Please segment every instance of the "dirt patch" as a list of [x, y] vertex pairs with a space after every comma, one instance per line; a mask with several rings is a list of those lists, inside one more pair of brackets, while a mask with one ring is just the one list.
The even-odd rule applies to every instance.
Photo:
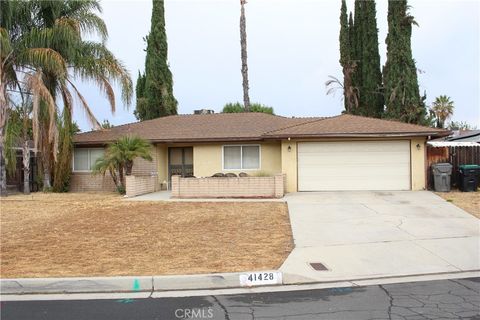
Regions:
[[1, 278], [137, 275], [185, 274], [273, 269], [278, 268], [293, 248], [293, 243], [286, 204], [270, 202], [251, 203], [229, 202], [194, 203], [188, 202], [137, 202], [123, 201], [120, 196], [113, 194], [49, 194], [37, 193], [30, 196], [17, 195], [2, 199], [0, 204], [1, 250]]
[[454, 191], [447, 193], [437, 192], [436, 194], [440, 196], [446, 200], [463, 209], [476, 217], [480, 219], [480, 192], [465, 192]]

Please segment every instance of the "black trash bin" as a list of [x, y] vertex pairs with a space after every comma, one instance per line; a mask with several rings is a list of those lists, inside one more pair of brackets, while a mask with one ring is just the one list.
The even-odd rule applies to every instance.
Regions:
[[459, 187], [461, 191], [466, 192], [473, 192], [477, 190], [479, 184], [480, 166], [478, 165], [459, 165]]
[[438, 192], [449, 192], [451, 188], [451, 181], [452, 165], [449, 163], [438, 163], [432, 165], [432, 170], [434, 181], [434, 190]]

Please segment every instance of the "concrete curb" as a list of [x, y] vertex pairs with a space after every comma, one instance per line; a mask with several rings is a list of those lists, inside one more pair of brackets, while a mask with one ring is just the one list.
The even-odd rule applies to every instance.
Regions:
[[153, 285], [153, 277], [114, 277], [62, 278], [30, 278], [0, 279], [0, 290], [2, 294], [23, 294], [56, 293], [100, 293], [121, 292], [152, 291]]
[[[191, 275], [149, 276], [102, 277], [42, 278], [32, 278], [0, 279], [0, 291], [2, 295], [17, 294], [40, 294], [63, 293], [103, 293], [126, 292], [145, 292], [164, 291], [187, 290], [240, 288], [240, 275], [244, 274], [249, 272], [225, 273]], [[279, 272], [270, 270], [261, 272]]]
[[[64, 278], [34, 278], [0, 279], [0, 291], [2, 295], [56, 294], [70, 294], [137, 293], [146, 292], [152, 294], [166, 292], [189, 292], [197, 290], [247, 289], [271, 290], [265, 287], [277, 287], [277, 289], [270, 288], [275, 291], [280, 287], [289, 287], [293, 288], [305, 285], [318, 285], [326, 287], [349, 284], [353, 286], [357, 286], [387, 283], [409, 282], [421, 280], [429, 280], [455, 278], [460, 277], [464, 274], [471, 276], [480, 276], [480, 270], [473, 270], [469, 271], [447, 272], [412, 275], [375, 277], [332, 281], [309, 281], [293, 283], [280, 283], [276, 285], [271, 285], [251, 287], [240, 287], [239, 276], [248, 272], [189, 275], [155, 276], [134, 276], [112, 277]], [[264, 271], [268, 272], [278, 272], [276, 271]]]

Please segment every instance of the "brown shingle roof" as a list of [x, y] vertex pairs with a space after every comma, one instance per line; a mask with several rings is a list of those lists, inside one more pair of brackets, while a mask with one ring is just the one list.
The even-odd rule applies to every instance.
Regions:
[[271, 131], [264, 134], [264, 136], [281, 138], [290, 137], [316, 137], [323, 136], [327, 137], [332, 136], [391, 136], [395, 135], [414, 136], [427, 136], [448, 135], [449, 131], [442, 129], [433, 128], [417, 125], [405, 123], [399, 121], [380, 119], [345, 114], [341, 115], [317, 120], [299, 124], [284, 128]]
[[220, 113], [216, 114], [194, 115], [177, 115], [165, 117], [113, 127], [113, 128], [77, 134], [74, 139], [75, 143], [80, 144], [110, 142], [124, 135], [133, 134], [155, 142], [221, 141], [246, 140], [261, 140], [263, 133], [286, 127], [292, 125], [320, 119], [321, 118], [290, 118], [271, 115], [263, 113]]
[[314, 117], [310, 118], [290, 118], [259, 113], [220, 113], [218, 114], [194, 115], [177, 115], [117, 126], [110, 129], [106, 129], [77, 134], [74, 138], [75, 144], [98, 144], [111, 142], [122, 136], [132, 134], [154, 142], [235, 141], [261, 140], [268, 139], [292, 137], [351, 136], [372, 135], [376, 136], [389, 134], [418, 135], [447, 135], [447, 131], [398, 122], [347, 115], [343, 115], [329, 118]]

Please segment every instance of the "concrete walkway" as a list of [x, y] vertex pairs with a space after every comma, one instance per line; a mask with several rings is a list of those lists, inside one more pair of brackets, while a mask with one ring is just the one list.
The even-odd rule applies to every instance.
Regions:
[[[288, 194], [285, 198], [288, 203], [294, 239], [296, 247], [279, 270], [284, 272], [284, 283], [299, 283], [323, 281], [334, 281], [415, 275], [480, 270], [480, 220], [430, 192], [321, 192]], [[329, 271], [316, 271], [309, 265], [313, 262], [323, 263]]]
[[157, 192], [151, 193], [129, 198], [125, 198], [125, 200], [130, 201], [159, 201], [182, 202], [285, 202], [285, 199], [267, 198], [191, 198], [185, 199], [171, 198], [171, 191], [159, 191]]

